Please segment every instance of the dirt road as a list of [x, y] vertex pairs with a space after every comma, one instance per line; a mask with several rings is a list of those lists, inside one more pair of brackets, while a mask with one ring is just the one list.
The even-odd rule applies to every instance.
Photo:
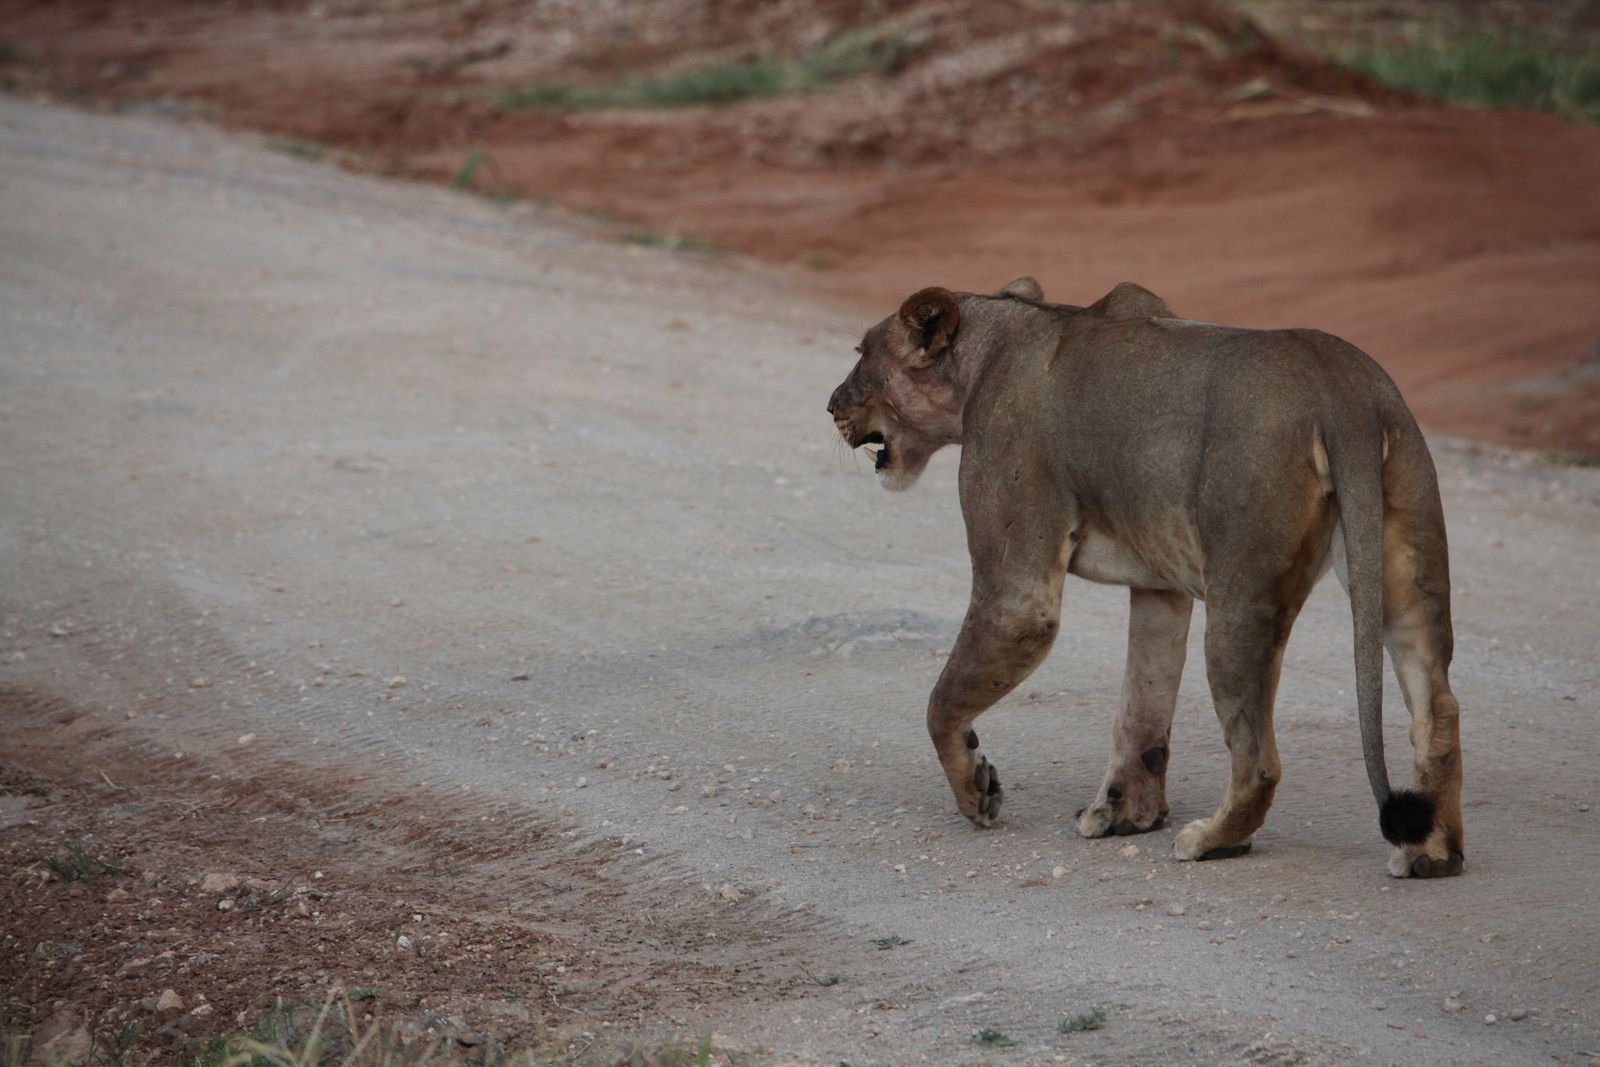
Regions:
[[[445, 804], [546, 831], [479, 889], [513, 920], [541, 873], [598, 854], [611, 890], [573, 902], [568, 924], [668, 921], [676, 908], [701, 916], [697, 953], [747, 968], [748, 985], [704, 990], [670, 1019], [607, 1019], [617, 1027], [714, 1027], [797, 1063], [1600, 1063], [1600, 913], [1591, 905], [1600, 834], [1594, 720], [1600, 705], [1600, 475], [1437, 441], [1452, 538], [1467, 780], [1468, 873], [1448, 882], [1389, 880], [1354, 726], [1348, 607], [1331, 582], [1314, 595], [1290, 645], [1278, 716], [1286, 779], [1252, 856], [1197, 866], [1170, 860], [1172, 829], [1132, 840], [1082, 841], [1068, 823], [1099, 782], [1121, 670], [1125, 594], [1075, 582], [1062, 641], [1041, 672], [985, 719], [984, 744], [1010, 789], [1003, 828], [980, 834], [955, 813], [922, 728], [922, 705], [963, 611], [968, 573], [949, 454], [908, 495], [889, 496], [837, 445], [823, 408], [864, 322], [801, 298], [787, 275], [726, 261], [591, 242], [573, 228], [435, 189], [382, 183], [157, 120], [106, 117], [0, 100], [0, 606], [9, 734], [96, 736], [96, 753], [199, 762], [220, 779], [269, 781], [284, 768], [432, 811]], [[1171, 776], [1174, 825], [1209, 813], [1224, 783], [1224, 750], [1197, 670], [1180, 697]], [[1404, 767], [1404, 711], [1389, 685], [1390, 765]], [[1104, 1008], [1103, 1030], [1059, 1035], [1060, 1018]], [[797, 986], [795, 964], [846, 981]], [[984, 1027], [1018, 1044], [973, 1044]]]

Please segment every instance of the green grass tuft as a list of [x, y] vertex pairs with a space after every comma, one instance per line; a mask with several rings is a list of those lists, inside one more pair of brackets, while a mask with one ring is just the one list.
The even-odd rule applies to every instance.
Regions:
[[1069, 1033], [1096, 1030], [1101, 1028], [1106, 1020], [1106, 1014], [1102, 1009], [1096, 1008], [1073, 1017], [1061, 1020], [1057, 1027], [1059, 1033]]
[[819, 977], [811, 972], [802, 964], [797, 961], [796, 966], [819, 986], [830, 987], [841, 983], [846, 980], [845, 975], [834, 973]]
[[83, 849], [80, 841], [71, 846], [66, 857], [50, 857], [43, 860], [44, 865], [64, 884], [80, 880], [92, 886], [96, 884], [98, 877], [103, 874], [119, 875], [125, 873], [123, 867], [115, 861], [88, 855]]
[[868, 939], [881, 950], [888, 950], [898, 946], [914, 943], [912, 939], [905, 939], [896, 933], [879, 938]]
[[979, 1030], [972, 1035], [971, 1042], [997, 1047], [1015, 1047], [1019, 1042], [998, 1029], [987, 1027]]
[[1545, 458], [1547, 462], [1554, 466], [1563, 467], [1600, 467], [1600, 453], [1591, 454], [1587, 455], [1576, 450], [1567, 449], [1548, 453]]
[[459, 190], [464, 190], [470, 187], [474, 177], [485, 161], [486, 155], [482, 148], [474, 148], [468, 154], [452, 179], [452, 188]]
[[326, 149], [320, 145], [293, 138], [277, 138], [268, 142], [268, 147], [276, 151], [302, 159], [314, 162], [323, 160], [327, 154]]
[[912, 48], [901, 37], [867, 29], [842, 32], [796, 62], [767, 58], [700, 68], [673, 75], [630, 79], [608, 87], [583, 88], [561, 83], [538, 83], [502, 94], [498, 102], [505, 108], [537, 108], [556, 111], [626, 107], [653, 107], [722, 106], [775, 96], [789, 91], [813, 92], [868, 73], [884, 73], [893, 69]]
[[1486, 108], [1524, 108], [1548, 111], [1600, 124], [1600, 46], [1577, 52], [1563, 52], [1553, 41], [1523, 33], [1483, 31], [1465, 37], [1418, 39], [1396, 49], [1366, 49], [1346, 57], [1346, 63], [1387, 84], [1451, 102]]
[[713, 254], [724, 254], [724, 250], [708, 242], [679, 235], [675, 233], [659, 234], [652, 231], [633, 231], [624, 235], [624, 239], [629, 243], [647, 247], [660, 248], [670, 251], [680, 251]]

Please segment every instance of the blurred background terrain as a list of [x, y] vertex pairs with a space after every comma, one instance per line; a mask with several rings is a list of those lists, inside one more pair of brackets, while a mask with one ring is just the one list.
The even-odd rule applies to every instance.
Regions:
[[1086, 304], [1124, 278], [1150, 286], [1186, 315], [1252, 326], [1311, 325], [1345, 336], [1384, 362], [1430, 429], [1589, 463], [1600, 456], [1600, 9], [1596, 0], [1272, 0], [1073, 3], [1048, 0], [614, 0], [590, 3], [513, 0], [140, 0], [0, 2], [0, 79], [11, 91], [112, 108], [188, 115], [266, 134], [280, 150], [357, 169], [448, 183], [637, 242], [708, 254], [733, 252], [793, 268], [797, 284], [855, 305], [866, 322], [929, 283], [982, 291], [1034, 273], [1055, 300]]

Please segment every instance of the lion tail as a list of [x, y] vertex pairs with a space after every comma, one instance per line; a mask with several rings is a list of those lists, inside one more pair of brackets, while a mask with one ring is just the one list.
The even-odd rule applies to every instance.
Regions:
[[1421, 844], [1431, 832], [1435, 815], [1433, 803], [1426, 795], [1410, 789], [1392, 790], [1386, 767], [1383, 731], [1383, 528], [1385, 507], [1382, 478], [1388, 443], [1375, 419], [1370, 429], [1346, 426], [1327, 440], [1330, 477], [1338, 504], [1347, 561], [1348, 590], [1352, 608], [1357, 705], [1364, 760], [1369, 782], [1378, 806], [1381, 835], [1393, 845]]

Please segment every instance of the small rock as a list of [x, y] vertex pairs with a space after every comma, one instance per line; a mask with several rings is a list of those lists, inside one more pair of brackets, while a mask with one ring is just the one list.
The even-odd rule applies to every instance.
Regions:
[[1488, 933], [1480, 935], [1479, 940], [1483, 943], [1490, 943], [1500, 938], [1500, 935], [1495, 933]]
[[1119, 849], [1119, 854], [1125, 857], [1130, 858], [1136, 857], [1140, 854], [1141, 850], [1136, 844], [1131, 843]]
[[1581, 812], [1588, 812], [1591, 807], [1589, 803], [1579, 803], [1577, 806], [1577, 810]]
[[172, 1015], [184, 1011], [184, 1003], [181, 997], [172, 989], [167, 989], [160, 994], [156, 1001], [154, 1010], [163, 1015]]
[[389, 689], [396, 689], [406, 686], [407, 682], [406, 678], [402, 676], [396, 676], [389, 679], [387, 684]]
[[409, 949], [414, 945], [409, 936], [401, 934], [397, 939], [395, 943], [397, 948], [402, 950]]
[[1271, 902], [1275, 904], [1287, 902], [1288, 898], [1286, 894], [1281, 893], [1271, 896]]
[[725, 883], [720, 890], [720, 895], [729, 902], [743, 900], [746, 896], [730, 883]]
[[1487, 1013], [1484, 1018], [1485, 1025], [1493, 1025], [1497, 1023], [1498, 1019], [1494, 1013]]
[[1052, 869], [1051, 874], [1052, 878], [1059, 878], [1063, 877], [1070, 872], [1071, 868], [1064, 866], [1057, 866]]
[[240, 745], [247, 745], [253, 742], [256, 738], [256, 733], [247, 733], [240, 736], [237, 743]]
[[1202, 920], [1197, 924], [1197, 928], [1202, 931], [1208, 931], [1212, 929], [1212, 923], [1208, 920]]
[[1176, 917], [1186, 915], [1186, 906], [1178, 903], [1173, 903], [1168, 906], [1167, 911], [1168, 915]]
[[1373, 1001], [1370, 1005], [1371, 1010], [1380, 1011], [1386, 1010], [1387, 1004], [1381, 1001]]
[[1516, 1008], [1509, 1013], [1509, 1017], [1511, 1021], [1522, 1021], [1528, 1018], [1529, 1013], [1526, 1009]]
[[213, 1006], [208, 1003], [201, 1003], [190, 1011], [190, 1015], [203, 1018], [213, 1014], [214, 1010]]
[[125, 903], [132, 899], [131, 894], [124, 888], [118, 887], [112, 889], [107, 895], [106, 899], [107, 903]]
[[582, 789], [586, 787], [588, 783], [586, 777], [580, 776], [574, 784], [576, 788]]
[[51, 1017], [34, 1032], [32, 1039], [34, 1054], [31, 1062], [44, 1065], [86, 1064], [93, 1053], [93, 1039], [84, 1023], [82, 1011], [74, 1004], [58, 1002], [59, 1006]]
[[234, 874], [226, 872], [211, 872], [203, 876], [199, 889], [202, 894], [213, 895], [230, 892], [237, 889], [242, 883], [240, 878]]
[[1447, 998], [1443, 1003], [1444, 1010], [1448, 1013], [1454, 1014], [1458, 1013], [1464, 1009], [1464, 1005], [1460, 1000], [1453, 998]]
[[219, 901], [216, 908], [220, 911], [231, 911], [234, 907], [234, 900], [225, 898]]
[[210, 687], [214, 684], [211, 679], [207, 677], [196, 677], [190, 683], [191, 688], [201, 689]]

